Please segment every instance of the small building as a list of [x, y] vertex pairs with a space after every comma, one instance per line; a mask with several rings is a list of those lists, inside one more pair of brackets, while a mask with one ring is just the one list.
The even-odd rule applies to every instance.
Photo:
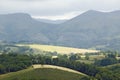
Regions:
[[81, 58], [85, 58], [87, 56], [84, 55], [80, 55]]
[[52, 59], [54, 59], [58, 58], [58, 56], [52, 56]]

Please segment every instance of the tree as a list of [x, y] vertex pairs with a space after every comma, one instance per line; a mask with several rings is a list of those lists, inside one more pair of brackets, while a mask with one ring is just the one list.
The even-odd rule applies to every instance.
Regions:
[[5, 68], [6, 67], [1, 64], [0, 65], [0, 73], [5, 73], [6, 72]]
[[89, 55], [86, 55], [85, 58], [87, 60], [89, 60]]
[[103, 58], [105, 59], [95, 61], [95, 63], [93, 64], [101, 66], [105, 66], [113, 64], [118, 63], [118, 60], [114, 58]]

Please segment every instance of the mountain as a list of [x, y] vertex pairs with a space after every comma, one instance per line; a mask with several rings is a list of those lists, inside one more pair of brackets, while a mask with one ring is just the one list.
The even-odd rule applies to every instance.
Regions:
[[46, 31], [47, 33], [51, 33], [51, 30], [49, 29], [54, 28], [54, 25], [41, 22], [40, 22], [36, 20], [32, 19], [30, 15], [22, 13], [16, 13], [14, 14], [0, 15], [0, 40], [6, 41], [9, 42], [27, 41], [34, 42], [41, 42], [45, 43], [44, 42], [48, 43], [49, 42], [49, 38], [45, 35]]
[[120, 30], [119, 32], [120, 26], [120, 22], [119, 24], [120, 18], [120, 11], [110, 12], [102, 12], [90, 10], [91, 11], [88, 11], [68, 21], [60, 25], [61, 27], [60, 38], [59, 36], [58, 42], [60, 43], [62, 42], [63, 44], [72, 46], [76, 47], [76, 46], [78, 47], [89, 48], [93, 46], [99, 45], [103, 45], [107, 46], [111, 44], [111, 43], [115, 43], [116, 40], [120, 41]]
[[74, 47], [83, 48], [88, 48], [107, 49], [112, 49], [119, 50], [120, 44], [119, 46], [120, 38], [120, 22], [119, 24], [120, 18], [120, 11], [106, 12], [102, 12], [91, 10], [88, 11], [80, 15], [75, 17], [72, 19], [68, 20], [63, 23], [59, 24], [53, 24], [47, 23], [33, 19], [29, 14], [21, 13], [10, 14], [0, 15], [0, 41], [15, 42], [23, 42], [38, 43], [47, 44], [58, 45]]
[[42, 19], [35, 19], [41, 22], [53, 24], [60, 24], [66, 22], [68, 20], [54, 20]]

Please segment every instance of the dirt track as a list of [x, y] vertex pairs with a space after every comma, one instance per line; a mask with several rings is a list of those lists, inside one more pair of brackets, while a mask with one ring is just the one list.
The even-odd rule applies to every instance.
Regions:
[[83, 75], [86, 75], [82, 73], [75, 70], [73, 70], [68, 68], [62, 67], [51, 65], [33, 65], [33, 68], [36, 68], [34, 69], [39, 68], [48, 68], [57, 69], [65, 71], [71, 72]]

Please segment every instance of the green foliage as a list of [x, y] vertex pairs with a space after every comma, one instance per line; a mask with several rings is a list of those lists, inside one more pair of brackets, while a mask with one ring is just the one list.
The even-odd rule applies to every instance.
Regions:
[[1, 44], [0, 42], [0, 53], [7, 53], [5, 54], [11, 53], [15, 53], [24, 54], [28, 54], [33, 53], [33, 50], [31, 48], [24, 46], [17, 46], [13, 44], [9, 44], [5, 43], [7, 44]]
[[27, 56], [29, 55], [15, 54], [9, 53], [11, 54], [1, 54], [0, 57], [0, 73], [14, 72], [15, 71], [21, 70], [25, 68], [26, 68], [32, 64], [31, 61], [30, 57]]
[[[114, 70], [116, 70], [115, 68], [114, 70], [111, 70], [107, 68], [101, 69], [100, 72], [98, 74], [96, 74], [96, 76], [95, 76], [98, 80], [120, 80], [120, 77], [119, 77], [120, 75], [119, 74], [120, 72], [118, 71], [117, 72], [114, 72]], [[120, 66], [119, 66], [120, 67]], [[117, 70], [118, 70], [118, 69]], [[120, 70], [120, 69], [119, 70]]]
[[89, 60], [89, 56], [87, 54], [85, 57], [86, 60]]
[[104, 52], [105, 56], [106, 54], [106, 58], [104, 58], [101, 60], [96, 60], [94, 64], [100, 66], [105, 66], [115, 64], [119, 62], [120, 61], [116, 59], [116, 53], [110, 52], [108, 53], [105, 54]]
[[95, 65], [104, 66], [105, 66], [118, 63], [118, 60], [114, 58], [106, 58], [104, 59], [95, 61]]
[[80, 59], [80, 57], [76, 54], [71, 54], [69, 58], [72, 62], [73, 61]]

